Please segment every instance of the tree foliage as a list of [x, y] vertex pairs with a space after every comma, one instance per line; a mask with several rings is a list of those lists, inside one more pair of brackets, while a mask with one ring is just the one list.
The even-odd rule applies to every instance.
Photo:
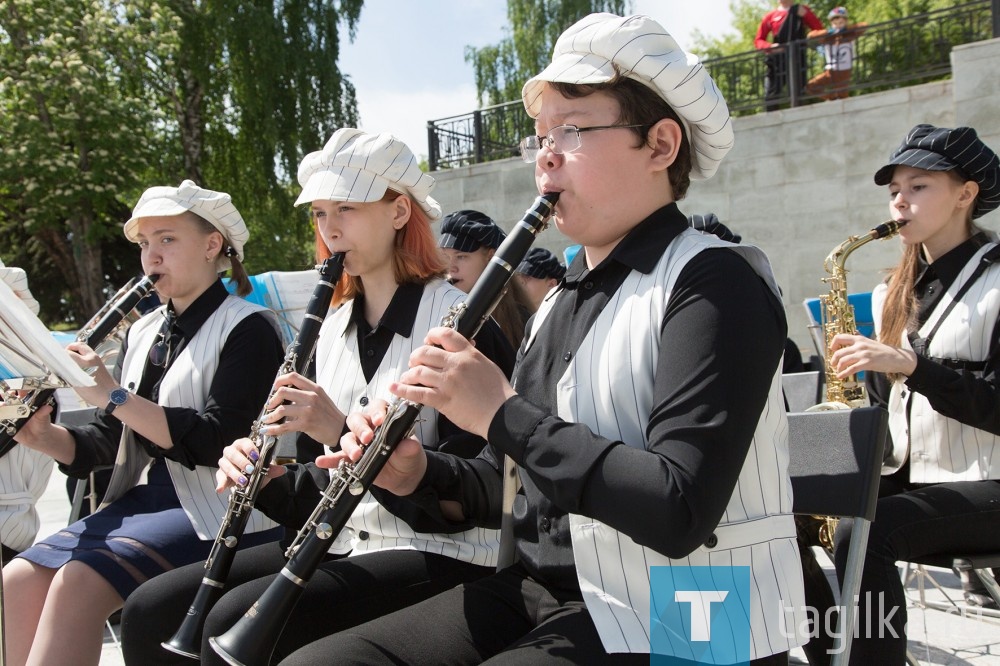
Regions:
[[185, 178], [231, 193], [252, 231], [247, 264], [251, 272], [304, 266], [311, 256], [312, 232], [305, 213], [292, 211], [292, 184], [298, 162], [307, 151], [315, 150], [335, 128], [358, 122], [354, 87], [336, 68], [342, 25], [353, 38], [363, 0], [73, 0], [3, 0], [0, 6], [0, 229], [9, 243], [2, 248], [7, 264], [27, 267], [47, 321], [86, 320], [104, 301], [108, 289], [138, 270], [136, 251], [121, 238], [121, 225], [143, 189], [152, 184], [176, 184]]
[[523, 83], [547, 65], [557, 38], [568, 27], [581, 18], [591, 13], [604, 11], [622, 15], [630, 13], [631, 0], [507, 0], [508, 25], [513, 27], [504, 29], [505, 35], [499, 43], [479, 48], [467, 46], [464, 59], [473, 66], [478, 100], [481, 107], [519, 99]]

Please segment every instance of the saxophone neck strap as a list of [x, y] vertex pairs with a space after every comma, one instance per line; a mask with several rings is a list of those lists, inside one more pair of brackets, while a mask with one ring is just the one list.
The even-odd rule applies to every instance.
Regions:
[[922, 338], [915, 332], [908, 332], [908, 339], [914, 351], [919, 355], [956, 370], [982, 371], [985, 367], [985, 361], [970, 361], [932, 357], [928, 353], [932, 339], [955, 306], [990, 265], [1000, 259], [1000, 244], [994, 244], [992, 248], [983, 254], [975, 269], [969, 277], [962, 285], [948, 304], [928, 335]]

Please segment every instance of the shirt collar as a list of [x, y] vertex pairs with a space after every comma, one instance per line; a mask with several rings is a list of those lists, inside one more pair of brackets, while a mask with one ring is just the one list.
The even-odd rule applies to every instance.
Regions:
[[922, 283], [929, 279], [938, 278], [945, 287], [952, 284], [969, 261], [981, 247], [990, 241], [985, 233], [981, 232], [974, 235], [936, 260], [931, 264], [927, 264], [921, 252], [919, 257], [920, 272], [917, 283]]
[[[195, 300], [181, 315], [177, 316], [174, 325], [176, 329], [180, 331], [186, 340], [190, 340], [205, 322], [219, 307], [230, 294], [220, 280], [217, 280], [199, 296]], [[172, 303], [167, 303], [168, 318], [172, 313]]]
[[375, 327], [369, 327], [364, 317], [364, 294], [358, 294], [353, 301], [350, 322], [360, 331], [366, 331], [381, 327], [386, 327], [394, 333], [406, 338], [410, 338], [423, 291], [424, 285], [416, 283], [405, 283], [398, 286], [386, 310]]
[[[596, 271], [611, 263], [615, 262], [645, 274], [652, 272], [667, 246], [689, 226], [687, 218], [680, 211], [675, 203], [670, 203], [654, 212], [634, 227], [617, 245], [603, 262], [592, 270]], [[564, 280], [568, 285], [578, 282], [591, 273], [587, 268], [585, 252], [581, 249], [567, 270]]]

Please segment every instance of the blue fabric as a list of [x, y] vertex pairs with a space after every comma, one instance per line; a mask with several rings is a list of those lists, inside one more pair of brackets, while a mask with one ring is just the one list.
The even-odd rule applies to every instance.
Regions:
[[[158, 462], [149, 469], [148, 484], [137, 486], [107, 507], [68, 526], [24, 551], [20, 556], [40, 566], [57, 569], [71, 561], [79, 561], [88, 565], [109, 582], [124, 600], [145, 580], [177, 567], [206, 559], [214, 541], [200, 541], [180, 504], [165, 464]], [[244, 535], [240, 548], [277, 540], [283, 531], [280, 527], [268, 531]]]

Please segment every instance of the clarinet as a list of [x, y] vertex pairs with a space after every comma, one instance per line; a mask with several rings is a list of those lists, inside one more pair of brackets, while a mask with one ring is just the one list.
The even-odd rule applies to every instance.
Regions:
[[[329, 548], [331, 539], [341, 531], [400, 441], [411, 435], [422, 405], [396, 397], [390, 404], [384, 421], [376, 430], [372, 441], [355, 464], [344, 460], [331, 474], [331, 480], [314, 511], [287, 551], [288, 563], [264, 593], [235, 625], [223, 635], [209, 638], [210, 645], [226, 662], [235, 666], [267, 665], [289, 615]], [[453, 308], [441, 323], [468, 338], [475, 335], [501, 299], [514, 272], [539, 232], [543, 230], [554, 211], [558, 193], [550, 193], [538, 197], [496, 252], [464, 302]]]
[[[152, 289], [160, 275], [143, 276], [133, 287], [134, 279], [121, 288], [112, 299], [107, 302], [76, 336], [76, 342], [83, 342], [93, 349], [97, 348], [109, 335], [113, 333], [131, 313], [140, 300], [146, 296]], [[0, 424], [0, 457], [6, 455], [16, 444], [14, 438], [39, 408], [46, 404], [54, 404], [55, 388], [45, 388], [32, 391], [22, 399], [22, 405], [26, 409], [24, 417], [16, 420], [3, 420]]]
[[[251, 426], [250, 438], [260, 453], [253, 472], [247, 475], [247, 484], [233, 490], [216, 539], [204, 565], [206, 572], [183, 621], [171, 639], [160, 644], [167, 650], [199, 661], [202, 634], [207, 615], [221, 596], [239, 544], [277, 448], [278, 437], [261, 435], [263, 420], [269, 412], [267, 407], [276, 392], [272, 389], [257, 420]], [[342, 275], [344, 254], [336, 253], [319, 266], [319, 280], [308, 303], [301, 327], [292, 343], [288, 346], [284, 360], [278, 371], [278, 376], [293, 372], [304, 373], [313, 356], [322, 324], [329, 309], [334, 290]]]

